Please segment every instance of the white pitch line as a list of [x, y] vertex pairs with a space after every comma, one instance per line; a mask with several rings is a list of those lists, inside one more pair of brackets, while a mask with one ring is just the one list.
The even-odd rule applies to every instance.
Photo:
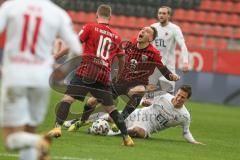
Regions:
[[[58, 156], [55, 156], [51, 157], [51, 159], [62, 160], [95, 160], [91, 158], [82, 158], [72, 157], [62, 156], [64, 157], [60, 156], [62, 157]], [[0, 153], [0, 157], [19, 157], [19, 155], [17, 154], [12, 154], [4, 153]]]

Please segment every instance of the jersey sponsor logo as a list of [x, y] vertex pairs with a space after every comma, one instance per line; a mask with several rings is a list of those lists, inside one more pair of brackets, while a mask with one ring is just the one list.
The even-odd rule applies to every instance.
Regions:
[[164, 39], [156, 38], [154, 41], [156, 47], [167, 47], [165, 43]]

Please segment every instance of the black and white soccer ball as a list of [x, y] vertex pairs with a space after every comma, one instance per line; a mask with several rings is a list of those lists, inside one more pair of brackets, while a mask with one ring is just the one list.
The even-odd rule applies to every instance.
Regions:
[[88, 129], [89, 133], [97, 135], [107, 135], [110, 129], [111, 129], [109, 124], [106, 120], [100, 119], [96, 120], [95, 122], [93, 122], [92, 126]]

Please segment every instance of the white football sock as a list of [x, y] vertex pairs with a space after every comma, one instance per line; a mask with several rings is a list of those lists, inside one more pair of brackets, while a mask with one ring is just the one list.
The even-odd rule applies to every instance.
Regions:
[[41, 138], [41, 136], [39, 135], [26, 132], [21, 131], [23, 132], [18, 132], [11, 134], [8, 136], [6, 141], [8, 149], [12, 150], [23, 149], [21, 148], [31, 147], [35, 147], [38, 142]]
[[38, 158], [38, 153], [36, 148], [35, 147], [31, 147], [29, 148], [21, 149], [20, 152], [20, 160], [37, 160]]

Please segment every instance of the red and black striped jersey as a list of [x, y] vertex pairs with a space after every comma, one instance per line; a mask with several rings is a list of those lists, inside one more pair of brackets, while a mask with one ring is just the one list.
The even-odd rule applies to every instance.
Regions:
[[147, 85], [148, 83], [148, 79], [153, 73], [156, 67], [161, 68], [164, 66], [161, 60], [160, 52], [151, 44], [149, 44], [146, 48], [142, 49], [138, 49], [137, 47], [137, 43], [138, 42], [135, 41], [131, 42], [127, 42], [127, 43], [124, 48], [126, 57], [125, 59], [125, 63], [124, 68], [121, 75], [119, 77], [119, 81], [133, 81], [137, 83]]
[[119, 47], [118, 47], [121, 41], [121, 39], [119, 35], [114, 31], [106, 24], [92, 23], [88, 24], [86, 24], [80, 32], [79, 35], [80, 39], [84, 44], [83, 58], [81, 63], [79, 67], [76, 72], [77, 75], [89, 78], [90, 79], [95, 80], [104, 84], [108, 84], [110, 81], [111, 64], [113, 60], [114, 57], [118, 54], [123, 54], [123, 53]]

